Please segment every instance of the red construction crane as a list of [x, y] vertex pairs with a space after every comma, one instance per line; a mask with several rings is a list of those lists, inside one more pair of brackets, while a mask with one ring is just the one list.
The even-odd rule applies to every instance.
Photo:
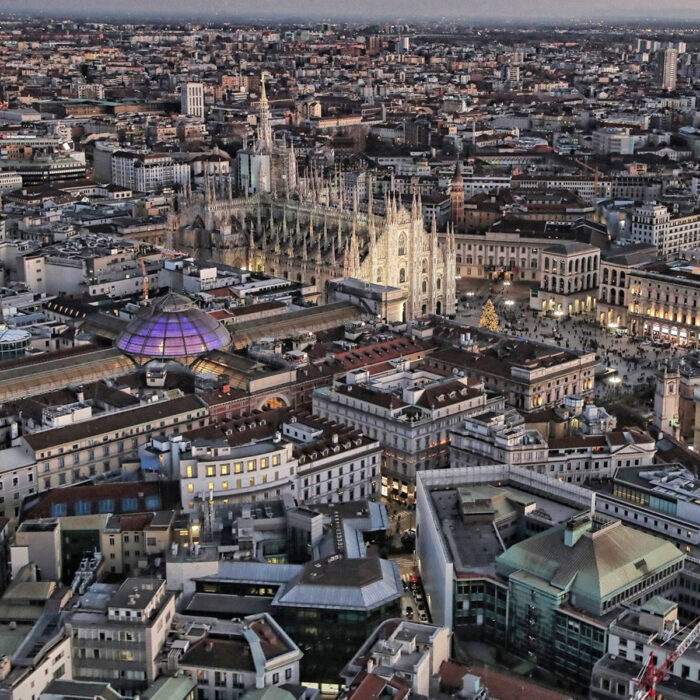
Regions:
[[700, 634], [700, 622], [696, 621], [695, 625], [677, 647], [667, 655], [665, 660], [660, 666], [656, 666], [657, 658], [655, 652], [651, 652], [648, 660], [633, 683], [638, 689], [631, 695], [630, 700], [637, 700], [656, 699], [657, 685], [665, 680], [676, 661], [687, 651]]

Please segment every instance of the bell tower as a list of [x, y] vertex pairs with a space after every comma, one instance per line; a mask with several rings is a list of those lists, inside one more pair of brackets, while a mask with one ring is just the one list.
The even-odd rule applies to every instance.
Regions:
[[463, 230], [465, 217], [464, 204], [465, 199], [464, 186], [461, 167], [461, 160], [457, 160], [454, 175], [452, 179], [450, 191], [451, 205], [451, 216], [454, 227], [459, 231]]
[[659, 368], [656, 373], [656, 382], [653, 423], [661, 432], [674, 436], [678, 433], [679, 421], [679, 398], [680, 376], [677, 368], [669, 369], [668, 365], [664, 364], [663, 368]]

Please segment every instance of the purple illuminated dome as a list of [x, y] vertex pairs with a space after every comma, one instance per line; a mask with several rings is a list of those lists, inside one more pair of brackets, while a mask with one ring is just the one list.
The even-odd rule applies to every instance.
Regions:
[[198, 357], [210, 351], [228, 346], [231, 341], [229, 333], [220, 323], [205, 312], [199, 309], [186, 297], [173, 293], [169, 293], [138, 313], [115, 340], [116, 347], [136, 360], [144, 363], [154, 359], [179, 361], [185, 364], [189, 364]]

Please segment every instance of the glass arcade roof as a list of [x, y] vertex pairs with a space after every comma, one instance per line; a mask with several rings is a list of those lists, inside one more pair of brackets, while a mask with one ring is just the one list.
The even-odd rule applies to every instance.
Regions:
[[116, 347], [132, 357], [149, 359], [178, 359], [188, 362], [196, 357], [213, 350], [225, 347], [230, 343], [230, 334], [220, 323], [205, 312], [199, 309], [186, 297], [171, 293], [156, 301], [153, 305], [139, 312], [119, 335], [115, 341]]

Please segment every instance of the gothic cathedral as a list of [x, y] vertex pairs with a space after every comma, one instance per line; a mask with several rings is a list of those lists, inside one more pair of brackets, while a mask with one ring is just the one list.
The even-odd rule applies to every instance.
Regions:
[[[405, 319], [410, 320], [430, 313], [448, 315], [455, 314], [455, 249], [454, 230], [450, 227], [441, 244], [434, 224], [430, 233], [425, 230], [420, 197], [415, 195], [409, 209], [393, 194], [387, 196], [384, 216], [374, 215], [371, 190], [366, 213], [360, 210], [356, 196], [351, 207], [344, 206], [342, 192], [317, 178], [306, 184], [297, 183], [293, 148], [277, 148], [271, 138], [269, 110], [263, 84], [257, 144], [241, 155], [247, 168], [242, 197], [232, 197], [230, 179], [205, 178], [203, 193], [182, 192], [178, 200], [177, 210], [170, 220], [171, 246], [193, 255], [287, 279], [315, 285], [322, 295], [327, 281], [342, 277], [352, 277], [368, 282], [400, 288], [406, 292]], [[257, 186], [252, 194], [250, 184], [253, 179]], [[256, 163], [254, 157], [270, 158]]]

